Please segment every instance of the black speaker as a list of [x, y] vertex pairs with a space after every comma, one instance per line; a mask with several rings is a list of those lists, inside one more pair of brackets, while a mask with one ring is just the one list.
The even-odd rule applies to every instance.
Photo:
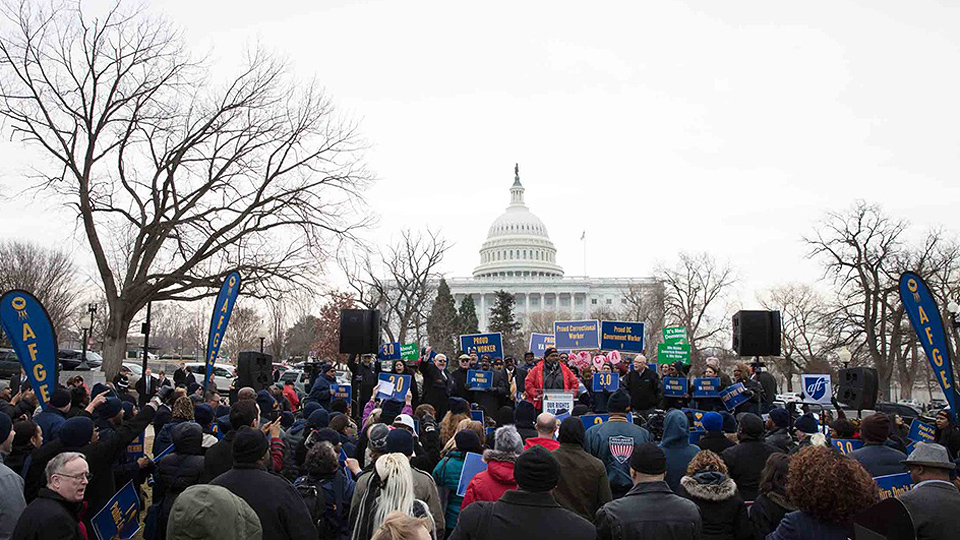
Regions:
[[380, 326], [380, 312], [376, 310], [341, 309], [339, 348], [340, 354], [377, 354], [379, 346]]
[[259, 391], [268, 387], [273, 383], [272, 366], [272, 356], [254, 351], [246, 351], [240, 352], [237, 358], [237, 388], [252, 387], [255, 391]]
[[842, 404], [857, 410], [875, 410], [878, 397], [878, 377], [877, 370], [873, 368], [859, 367], [838, 370], [838, 378], [837, 401]]
[[733, 349], [741, 356], [781, 356], [781, 320], [779, 311], [742, 311], [736, 313], [732, 318], [733, 330]]

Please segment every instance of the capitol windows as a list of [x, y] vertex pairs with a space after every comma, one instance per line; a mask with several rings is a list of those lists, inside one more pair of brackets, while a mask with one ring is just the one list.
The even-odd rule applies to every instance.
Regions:
[[591, 305], [596, 305], [598, 302], [599, 301], [595, 298], [591, 299]]
[[608, 298], [606, 300], [606, 304], [609, 305], [613, 304], [612, 303], [612, 299]]

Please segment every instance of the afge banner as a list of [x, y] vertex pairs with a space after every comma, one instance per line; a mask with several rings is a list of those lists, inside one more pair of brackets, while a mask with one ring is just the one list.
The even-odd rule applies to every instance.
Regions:
[[48, 402], [51, 394], [56, 385], [56, 361], [58, 349], [55, 333], [46, 310], [32, 294], [19, 290], [11, 290], [0, 296], [0, 322], [41, 406], [45, 406]]
[[222, 344], [225, 332], [240, 289], [241, 281], [239, 273], [235, 271], [228, 274], [222, 285], [215, 304], [208, 338], [206, 356], [206, 370], [203, 384], [205, 389], [208, 385], [219, 350]]

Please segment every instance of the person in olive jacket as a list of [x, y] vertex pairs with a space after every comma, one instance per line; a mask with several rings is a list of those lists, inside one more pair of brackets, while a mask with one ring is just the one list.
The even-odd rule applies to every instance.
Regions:
[[560, 424], [558, 440], [561, 446], [552, 453], [559, 464], [561, 473], [558, 484], [552, 494], [562, 506], [591, 521], [599, 508], [612, 500], [612, 495], [606, 469], [602, 461], [584, 451], [585, 431], [582, 421], [577, 417], [568, 417]]

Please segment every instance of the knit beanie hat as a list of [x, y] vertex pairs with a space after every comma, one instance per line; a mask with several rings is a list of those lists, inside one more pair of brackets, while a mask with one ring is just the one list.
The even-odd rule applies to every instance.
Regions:
[[0, 413], [0, 444], [4, 443], [7, 439], [13, 429], [13, 424], [11, 418], [5, 414]]
[[315, 438], [317, 442], [321, 442], [325, 441], [329, 443], [333, 446], [341, 443], [341, 439], [339, 433], [328, 427], [317, 430]]
[[269, 447], [269, 444], [265, 435], [258, 429], [253, 428], [249, 426], [242, 426], [236, 433], [234, 437], [232, 452], [234, 463], [239, 463], [248, 464], [255, 463], [264, 457]]
[[116, 394], [112, 389], [108, 387], [104, 384], [99, 382], [94, 384], [91, 390], [91, 400], [95, 398], [100, 394], [105, 392], [111, 394], [109, 395], [115, 396]]
[[77, 449], [89, 443], [92, 438], [94, 427], [93, 421], [90, 418], [82, 416], [77, 416], [68, 419], [62, 423], [59, 433], [59, 437], [65, 448], [70, 449]]
[[891, 429], [891, 424], [889, 416], [881, 412], [877, 412], [862, 419], [860, 425], [860, 436], [863, 441], [867, 443], [882, 443], [889, 437]]
[[464, 454], [471, 452], [479, 454], [483, 454], [483, 449], [479, 437], [476, 432], [470, 429], [463, 429], [454, 436], [457, 450]]
[[303, 406], [301, 414], [302, 418], [307, 419], [313, 412], [321, 407], [318, 402], [312, 401], [307, 401]]
[[630, 458], [630, 467], [640, 473], [650, 475], [656, 475], [666, 473], [666, 457], [664, 452], [657, 444], [650, 442], [645, 442], [635, 445]]
[[508, 406], [505, 406], [500, 408], [497, 414], [496, 420], [498, 426], [502, 426], [516, 423], [515, 422], [514, 409]]
[[798, 419], [794, 426], [804, 433], [811, 434], [819, 432], [819, 423], [813, 415], [812, 413], [806, 413]]
[[789, 414], [787, 410], [783, 408], [774, 408], [769, 412], [769, 416], [773, 421], [775, 425], [779, 428], [784, 428], [788, 427], [789, 421]]
[[408, 457], [412, 456], [414, 449], [414, 441], [412, 433], [404, 429], [392, 429], [388, 434], [386, 438], [386, 453], [401, 453]]
[[194, 411], [194, 418], [197, 423], [203, 427], [209, 426], [213, 421], [215, 417], [213, 409], [209, 404], [202, 403], [195, 406]]
[[329, 423], [329, 413], [321, 407], [311, 413], [307, 421], [307, 425], [310, 427], [323, 428], [328, 427]]
[[711, 411], [704, 414], [701, 420], [702, 425], [705, 431], [721, 431], [723, 427], [723, 417], [719, 412]]
[[560, 466], [554, 457], [543, 447], [535, 445], [520, 455], [515, 462], [514, 471], [514, 478], [519, 488], [525, 491], [537, 493], [548, 492], [557, 486], [560, 476]]
[[122, 401], [121, 405], [124, 412], [124, 417], [127, 421], [132, 418], [134, 414], [134, 409], [135, 405], [128, 401]]
[[380, 420], [385, 424], [392, 425], [397, 416], [401, 414], [404, 404], [404, 403], [394, 399], [387, 399], [381, 403], [382, 414]]
[[384, 424], [378, 423], [371, 425], [368, 429], [368, 444], [371, 449], [380, 453], [385, 453], [386, 449], [386, 440], [391, 430]]
[[736, 418], [730, 413], [726, 411], [719, 412], [723, 419], [722, 428], [724, 433], [736, 433], [738, 430], [738, 424]]
[[448, 409], [451, 414], [469, 414], [470, 410], [469, 403], [465, 400], [461, 398], [457, 397], [451, 397], [448, 401]]
[[50, 405], [56, 408], [62, 408], [70, 405], [71, 400], [69, 391], [63, 388], [57, 388], [52, 393], [49, 401]]
[[119, 398], [111, 397], [98, 407], [97, 407], [96, 411], [99, 417], [105, 419], [109, 419], [114, 417], [122, 411], [122, 403]]
[[508, 425], [497, 429], [494, 433], [494, 448], [495, 450], [512, 454], [520, 454], [523, 450], [523, 441], [516, 428]]
[[583, 446], [585, 439], [585, 428], [580, 418], [576, 417], [568, 417], [562, 421], [559, 429], [558, 442], [563, 443], [574, 443]]
[[630, 405], [630, 396], [628, 392], [621, 387], [608, 398], [608, 408], [611, 413], [622, 413], [626, 412]]
[[[577, 417], [585, 415], [589, 412], [589, 407], [583, 403], [579, 403], [574, 406], [571, 415]], [[587, 396], [587, 394], [583, 394], [583, 396]]]
[[757, 415], [750, 413], [745, 413], [741, 415], [739, 423], [740, 430], [743, 434], [753, 438], [759, 438], [763, 436], [764, 430], [763, 420]]
[[533, 404], [528, 401], [524, 400], [517, 405], [515, 416], [516, 423], [526, 426], [527, 424], [532, 425], [536, 418], [537, 414]]

